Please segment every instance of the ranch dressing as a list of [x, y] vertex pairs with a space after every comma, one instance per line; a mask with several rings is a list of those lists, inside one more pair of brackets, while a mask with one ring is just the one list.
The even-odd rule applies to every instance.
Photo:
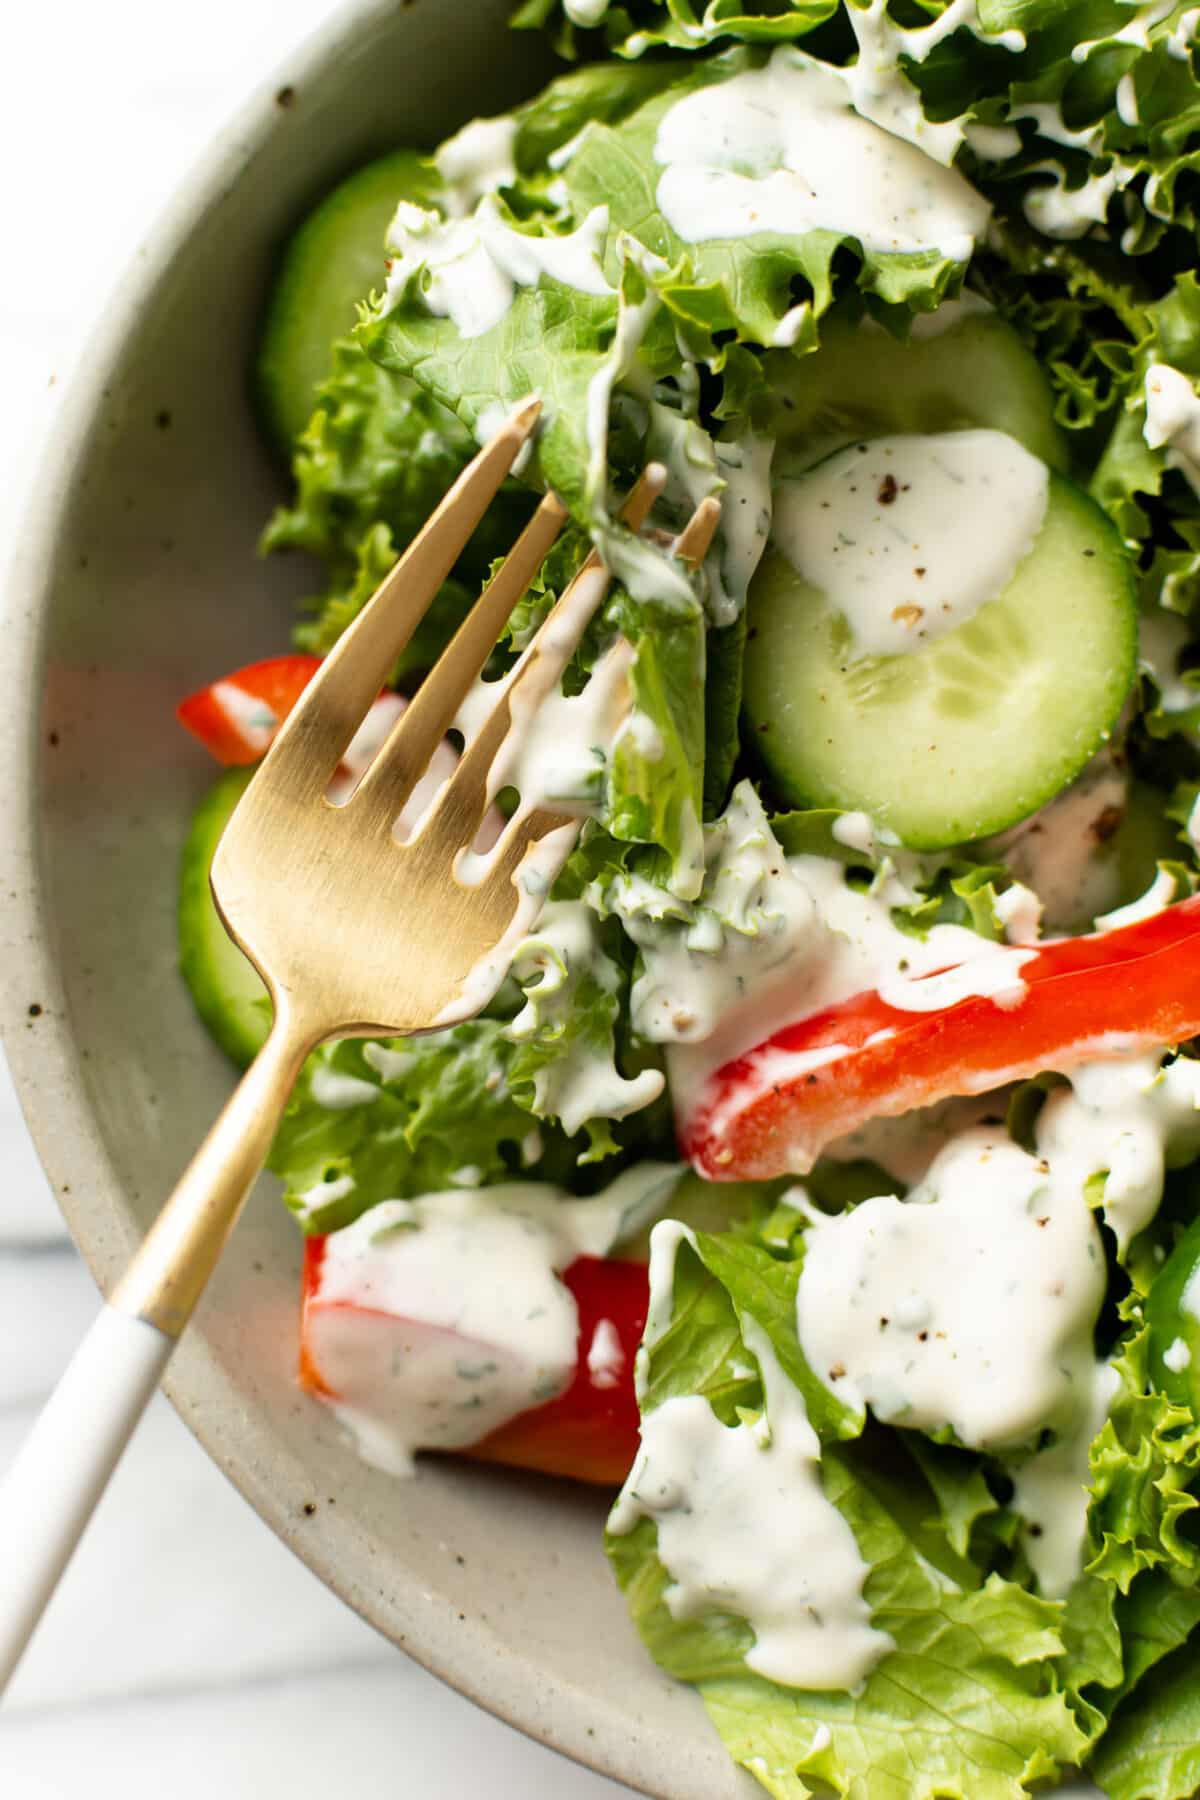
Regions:
[[1099, 1205], [1122, 1250], [1152, 1220], [1160, 1205], [1166, 1169], [1184, 1164], [1200, 1152], [1200, 1063], [1185, 1057], [1169, 1060], [1163, 1051], [1093, 1060], [1069, 1073], [1069, 1087], [1050, 1093], [1038, 1121], [1037, 1147], [1059, 1167], [1069, 1167], [1078, 1183], [1103, 1175]]
[[1152, 362], [1147, 370], [1144, 383], [1146, 415], [1143, 427], [1144, 439], [1151, 449], [1163, 449], [1167, 466], [1180, 471], [1196, 493], [1200, 495], [1200, 402], [1190, 377], [1166, 364]]
[[884, 1422], [938, 1433], [948, 1428], [968, 1447], [995, 1450], [1030, 1442], [1043, 1427], [1073, 1424], [1092, 1370], [1092, 1329], [1105, 1293], [1106, 1269], [1099, 1232], [1074, 1171], [1029, 1154], [997, 1130], [980, 1126], [950, 1141], [906, 1200], [882, 1195], [832, 1219], [813, 1212], [797, 1298], [797, 1326], [807, 1360], [846, 1405], [871, 1409]]
[[664, 113], [653, 152], [662, 170], [655, 193], [659, 210], [677, 236], [691, 244], [767, 233], [794, 236], [820, 228], [857, 238], [868, 251], [903, 253], [934, 251], [964, 262], [987, 225], [991, 208], [960, 174], [931, 160], [922, 150], [855, 113], [851, 75], [783, 44], [764, 65], [687, 94]]
[[[874, 1628], [862, 1590], [868, 1571], [849, 1525], [822, 1491], [819, 1446], [801, 1395], [784, 1372], [766, 1335], [752, 1319], [741, 1326], [744, 1344], [758, 1364], [765, 1394], [761, 1418], [727, 1428], [701, 1395], [670, 1397], [643, 1417], [639, 1455], [610, 1516], [608, 1530], [619, 1537], [648, 1517], [657, 1527], [657, 1554], [672, 1580], [663, 1597], [674, 1619], [687, 1620], [720, 1610], [746, 1619], [756, 1637], [744, 1660], [749, 1668], [783, 1685], [811, 1691], [854, 1689], [893, 1646], [890, 1636]], [[669, 1221], [655, 1228], [652, 1239], [650, 1344], [655, 1323], [668, 1313], [678, 1243], [690, 1237], [685, 1227]]]
[[535, 234], [517, 229], [506, 221], [494, 197], [485, 195], [471, 215], [443, 220], [439, 214], [403, 201], [397, 209], [388, 233], [389, 262], [383, 314], [393, 310], [413, 281], [428, 312], [450, 318], [463, 338], [479, 337], [497, 325], [510, 309], [518, 287], [535, 286], [543, 275], [577, 291], [598, 295], [611, 293], [600, 262], [608, 226], [608, 208], [596, 207], [573, 233]]
[[1007, 434], [990, 430], [971, 430], [924, 436], [892, 436], [850, 446], [777, 490], [772, 539], [806, 582], [822, 591], [848, 625], [853, 654], [860, 657], [893, 655], [920, 648], [967, 622], [982, 606], [1002, 593], [1033, 546], [1044, 519], [1048, 493], [1047, 467]]
[[1121, 1380], [1110, 1364], [1096, 1364], [1077, 1424], [1012, 1472], [1014, 1486], [1012, 1505], [1023, 1521], [1022, 1543], [1043, 1597], [1053, 1599], [1065, 1598], [1082, 1568], [1091, 1477], [1090, 1447], [1106, 1421]]
[[506, 1035], [520, 1044], [533, 1036], [539, 1028], [569, 1036], [569, 1051], [548, 1061], [534, 1076], [535, 1106], [541, 1116], [557, 1116], [569, 1137], [577, 1133], [589, 1119], [622, 1119], [655, 1101], [664, 1089], [662, 1071], [649, 1068], [628, 1080], [615, 1068], [612, 1026], [600, 1015], [601, 1031], [572, 1030], [582, 1005], [599, 1010], [603, 995], [609, 996], [615, 1014], [620, 980], [617, 965], [600, 950], [597, 915], [581, 901], [551, 901], [545, 906], [536, 931], [518, 946], [510, 972], [526, 993], [526, 1005], [507, 1027]]
[[[921, 1011], [978, 993], [1002, 1008], [1019, 1004], [1024, 992], [1021, 970], [1034, 951], [995, 943], [964, 927], [937, 924], [919, 938], [898, 928], [890, 913], [905, 893], [894, 872], [883, 870], [869, 891], [848, 883], [843, 865], [820, 855], [783, 858], [763, 819], [772, 854], [772, 904], [781, 922], [759, 951], [730, 958], [723, 936], [705, 937], [704, 898], [682, 926], [660, 912], [657, 924], [644, 895], [637, 921], [630, 916], [631, 902], [618, 887], [615, 906], [643, 951], [642, 983], [656, 994], [656, 1011], [637, 1028], [668, 1045], [668, 1077], [678, 1113], [684, 1117], [699, 1101], [711, 1076], [734, 1057], [746, 1056], [745, 1077], [727, 1097], [732, 1107], [782, 1079], [794, 1079], [817, 1056], [822, 1063], [837, 1059], [841, 1046], [826, 1046], [800, 1067], [795, 1056], [766, 1042], [783, 1025], [873, 989], [901, 1010]], [[688, 1016], [700, 1022], [688, 1032], [680, 1026]]]
[[[306, 1320], [306, 1346], [331, 1394], [328, 1403], [349, 1430], [363, 1459], [396, 1474], [411, 1474], [415, 1451], [469, 1446], [522, 1412], [563, 1392], [573, 1378], [578, 1358], [578, 1314], [574, 1299], [558, 1275], [579, 1256], [604, 1256], [620, 1238], [631, 1235], [665, 1207], [681, 1172], [676, 1166], [646, 1163], [633, 1167], [592, 1200], [573, 1200], [546, 1183], [512, 1183], [490, 1188], [461, 1187], [415, 1199], [385, 1201], [328, 1238]], [[612, 1364], [612, 1344], [606, 1336], [596, 1354]]]
[[516, 178], [514, 157], [517, 122], [513, 116], [473, 120], [440, 146], [434, 157], [435, 166], [446, 188], [447, 210], [460, 217], [470, 213], [484, 194], [512, 184]]

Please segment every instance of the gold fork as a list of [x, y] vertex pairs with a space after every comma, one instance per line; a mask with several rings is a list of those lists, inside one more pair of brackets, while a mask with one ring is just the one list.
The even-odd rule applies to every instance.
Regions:
[[[297, 1075], [310, 1050], [332, 1037], [401, 1035], [455, 1022], [479, 1011], [507, 969], [511, 947], [530, 925], [579, 828], [573, 814], [520, 806], [492, 848], [471, 854], [494, 797], [498, 751], [558, 680], [609, 579], [593, 552], [543, 623], [424, 817], [402, 842], [392, 828], [482, 670], [506, 622], [566, 521], [562, 503], [548, 494], [344, 804], [333, 806], [325, 795], [342, 756], [393, 665], [536, 425], [540, 405], [533, 399], [521, 406], [469, 465], [327, 659], [280, 730], [226, 827], [211, 868], [213, 893], [228, 930], [262, 975], [274, 1006], [272, 1030], [84, 1340], [0, 1490], [0, 1690], [7, 1683], [209, 1278], [267, 1153]], [[700, 505], [673, 547], [694, 566], [706, 553], [720, 512], [712, 499]], [[653, 464], [635, 485], [621, 516], [634, 532], [643, 525], [666, 474]]]

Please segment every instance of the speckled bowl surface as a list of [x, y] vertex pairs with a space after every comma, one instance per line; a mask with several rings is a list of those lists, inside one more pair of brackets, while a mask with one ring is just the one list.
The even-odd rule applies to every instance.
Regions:
[[[349, 6], [280, 71], [217, 143], [136, 260], [84, 361], [43, 469], [10, 582], [0, 728], [8, 818], [3, 837], [2, 1022], [28, 1119], [69, 1223], [100, 1284], [108, 1288], [231, 1086], [231, 1071], [200, 1028], [175, 969], [175, 862], [190, 811], [213, 771], [173, 721], [177, 698], [218, 672], [285, 646], [291, 603], [313, 571], [255, 558], [256, 537], [283, 484], [259, 440], [248, 403], [246, 369], [265, 289], [280, 241], [322, 189], [367, 156], [398, 143], [431, 144], [478, 112], [497, 112], [540, 85], [548, 70], [544, 45], [505, 29], [508, 0], [373, 0]], [[628, 1622], [599, 1545], [604, 1497], [466, 1465], [430, 1464], [405, 1485], [362, 1466], [342, 1443], [330, 1416], [295, 1387], [298, 1234], [263, 1182], [169, 1375], [171, 1398], [208, 1450], [281, 1537], [345, 1599], [420, 1662], [527, 1733], [652, 1795], [718, 1800], [762, 1791], [731, 1767], [692, 1694], [653, 1669]]]

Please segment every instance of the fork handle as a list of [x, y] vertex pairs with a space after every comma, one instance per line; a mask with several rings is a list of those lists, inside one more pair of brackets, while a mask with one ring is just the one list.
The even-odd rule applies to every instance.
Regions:
[[268, 1040], [213, 1126], [110, 1298], [80, 1345], [0, 1488], [0, 1693], [12, 1675], [158, 1382], [261, 1168], [299, 1069], [315, 1038], [281, 1008]]
[[174, 1343], [154, 1326], [105, 1306], [85, 1335], [0, 1488], [0, 1692], [13, 1674], [133, 1431], [156, 1388]]

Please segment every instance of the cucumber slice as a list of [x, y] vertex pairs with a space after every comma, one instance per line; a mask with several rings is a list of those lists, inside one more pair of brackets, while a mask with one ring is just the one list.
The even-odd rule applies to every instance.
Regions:
[[1178, 1403], [1190, 1407], [1200, 1419], [1200, 1279], [1200, 1217], [1191, 1222], [1154, 1281], [1145, 1306], [1149, 1332], [1149, 1372], [1154, 1386]]
[[820, 348], [809, 354], [769, 353], [765, 364], [779, 412], [772, 422], [777, 435], [775, 475], [798, 473], [849, 442], [896, 433], [925, 434], [983, 426], [1007, 433], [1054, 469], [1068, 469], [1065, 439], [1053, 419], [1053, 395], [1047, 378], [1014, 329], [998, 314], [951, 301], [914, 325], [914, 335], [903, 343], [870, 320], [855, 326], [836, 319], [822, 323]]
[[216, 910], [209, 883], [211, 863], [222, 832], [254, 770], [238, 769], [224, 775], [197, 808], [183, 851], [180, 868], [178, 914], [180, 969], [199, 1015], [220, 1047], [239, 1065], [249, 1064], [266, 1038], [272, 1017], [266, 988], [253, 967], [229, 937]]
[[1072, 781], [1109, 734], [1127, 695], [1136, 667], [1136, 605], [1130, 567], [1118, 534], [1095, 503], [1061, 476], [1051, 473], [1044, 521], [1034, 543], [1003, 591], [964, 622], [921, 648], [895, 655], [853, 658], [846, 622], [776, 549], [769, 552], [751, 585], [744, 691], [746, 729], [786, 803], [863, 811], [913, 849], [941, 848], [999, 832], [1037, 809]]
[[426, 208], [438, 206], [444, 188], [435, 170], [414, 150], [398, 150], [365, 166], [342, 182], [304, 221], [286, 246], [267, 306], [254, 373], [259, 406], [270, 437], [286, 457], [313, 412], [317, 387], [330, 373], [332, 344], [349, 333], [356, 321], [356, 306], [384, 281], [385, 233], [399, 201], [406, 199]]

